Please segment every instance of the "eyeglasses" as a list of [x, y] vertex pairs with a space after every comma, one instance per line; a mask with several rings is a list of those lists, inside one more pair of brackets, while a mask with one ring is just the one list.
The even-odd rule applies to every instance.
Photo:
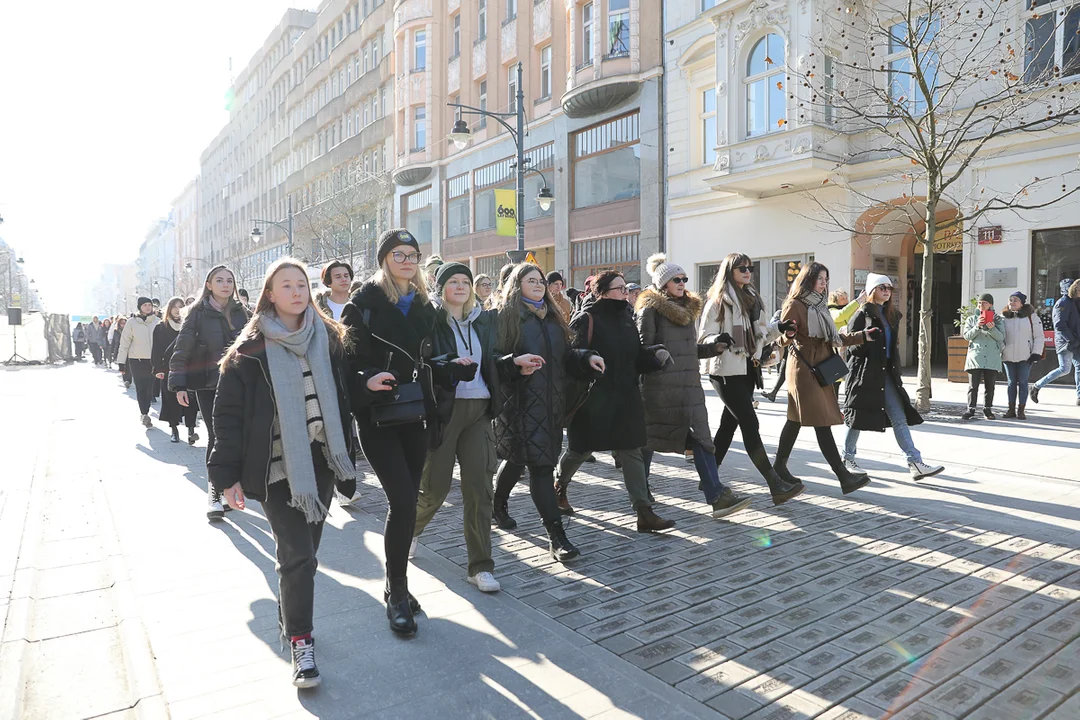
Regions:
[[489, 288], [493, 287], [493, 283], [491, 282], [482, 282], [477, 286], [484, 288]]
[[734, 271], [742, 273], [752, 273], [752, 266], [737, 266], [733, 268]]
[[619, 286], [612, 286], [608, 288], [608, 292], [617, 292], [627, 294], [629, 291], [626, 285]]
[[523, 282], [524, 285], [536, 286], [540, 286], [547, 287], [548, 283], [545, 279], [528, 279]]
[[689, 277], [673, 277], [671, 281], [680, 284], [685, 284], [689, 282]]
[[422, 253], [411, 253], [407, 254], [400, 251], [393, 251], [391, 254], [394, 261], [398, 263], [403, 263], [418, 264], [422, 258]]

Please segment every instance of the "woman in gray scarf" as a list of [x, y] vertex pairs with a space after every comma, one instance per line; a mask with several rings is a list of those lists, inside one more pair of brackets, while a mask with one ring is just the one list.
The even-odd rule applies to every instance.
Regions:
[[269, 268], [255, 314], [222, 359], [213, 415], [218, 437], [208, 463], [210, 481], [232, 508], [242, 510], [248, 497], [260, 501], [275, 538], [279, 584], [279, 627], [292, 649], [293, 685], [304, 689], [320, 684], [312, 640], [314, 584], [321, 533], [335, 487], [350, 498], [355, 491], [355, 445], [345, 380], [344, 328], [321, 313], [313, 301], [304, 264], [284, 257]]

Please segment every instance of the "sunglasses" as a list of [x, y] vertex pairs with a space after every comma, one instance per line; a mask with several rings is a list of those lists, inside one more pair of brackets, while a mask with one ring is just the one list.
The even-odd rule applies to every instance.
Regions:
[[732, 269], [735, 271], [744, 273], [748, 273], [752, 272], [752, 266], [736, 266]]
[[685, 284], [689, 282], [689, 277], [673, 277], [671, 281], [680, 284]]

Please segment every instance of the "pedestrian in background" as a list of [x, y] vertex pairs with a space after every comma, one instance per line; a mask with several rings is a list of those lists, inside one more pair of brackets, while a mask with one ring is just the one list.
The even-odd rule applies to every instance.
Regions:
[[1003, 326], [1005, 337], [1005, 343], [1002, 353], [1002, 359], [1008, 383], [1008, 410], [1002, 417], [1026, 420], [1026, 405], [1029, 394], [1029, 380], [1032, 367], [1045, 355], [1045, 344], [1042, 324], [1037, 318], [1034, 307], [1027, 303], [1027, 296], [1018, 290], [1010, 295], [1007, 308], [1003, 314]]
[[384, 528], [384, 548], [386, 560], [384, 599], [391, 631], [408, 636], [417, 633], [415, 615], [421, 608], [409, 592], [407, 579], [408, 557], [416, 522], [417, 497], [430, 439], [423, 420], [387, 426], [376, 425], [372, 408], [391, 399], [390, 391], [408, 383], [419, 383], [427, 418], [435, 412], [430, 361], [436, 312], [429, 299], [426, 280], [420, 269], [421, 255], [418, 240], [406, 229], [394, 229], [383, 232], [377, 250], [378, 271], [357, 292], [343, 311], [342, 323], [350, 330], [349, 368], [351, 405], [358, 427], [361, 446], [386, 495], [388, 507]]
[[829, 294], [828, 305], [830, 314], [838, 331], [842, 330], [847, 327], [849, 322], [867, 298], [867, 292], [865, 288], [855, 300], [849, 302], [848, 295], [845, 289], [838, 288]]
[[851, 472], [845, 467], [830, 427], [844, 424], [833, 383], [822, 386], [814, 369], [835, 354], [835, 348], [861, 344], [879, 331], [873, 328], [843, 335], [839, 333], [827, 306], [829, 271], [822, 263], [812, 262], [803, 266], [793, 283], [782, 309], [781, 320], [784, 325], [783, 343], [790, 346], [786, 370], [788, 395], [787, 420], [781, 432], [774, 468], [779, 476], [791, 483], [802, 483], [787, 470], [790, 455], [802, 427], [814, 427], [820, 451], [837, 477], [844, 494], [852, 493], [871, 481], [866, 474]]
[[95, 365], [102, 365], [104, 358], [104, 345], [106, 341], [106, 332], [103, 328], [99, 316], [93, 316], [91, 324], [87, 328], [87, 340], [91, 354], [94, 360]]
[[140, 312], [126, 323], [121, 337], [118, 355], [118, 361], [126, 366], [135, 385], [138, 404], [143, 425], [148, 428], [152, 425], [149, 413], [152, 403], [152, 387], [153, 375], [152, 368], [153, 330], [160, 320], [154, 313], [151, 299], [147, 297], [139, 297], [137, 303]]
[[121, 373], [121, 378], [125, 386], [125, 389], [130, 387], [131, 383], [131, 378], [126, 364], [120, 362], [118, 358], [121, 337], [126, 326], [127, 318], [123, 316], [117, 316], [109, 351], [113, 360], [117, 363], [118, 368]]
[[323, 312], [336, 321], [340, 321], [343, 309], [350, 298], [350, 291], [353, 281], [353, 269], [349, 264], [339, 260], [335, 260], [322, 269], [320, 279], [326, 289], [316, 296], [316, 302]]
[[501, 586], [493, 575], [490, 534], [493, 503], [493, 475], [496, 464], [492, 421], [499, 413], [502, 401], [499, 375], [496, 365], [496, 314], [481, 307], [474, 292], [471, 269], [462, 263], [450, 262], [439, 267], [436, 273], [437, 298], [432, 301], [437, 310], [433, 336], [433, 374], [435, 381], [436, 412], [431, 423], [432, 444], [425, 461], [419, 490], [411, 553], [415, 553], [417, 540], [449, 494], [456, 460], [460, 470], [464, 535], [468, 556], [466, 581], [484, 592], [497, 592]]
[[628, 295], [628, 302], [631, 308], [632, 309], [636, 307], [637, 300], [642, 290], [640, 284], [633, 282], [627, 283]]
[[164, 388], [159, 416], [159, 420], [170, 425], [172, 443], [180, 443], [179, 426], [182, 421], [188, 430], [188, 445], [193, 445], [199, 438], [195, 432], [198, 410], [196, 403], [191, 403], [186, 407], [180, 405], [176, 398], [176, 394], [168, 389], [169, 365], [175, 348], [174, 344], [182, 326], [183, 298], [173, 297], [168, 301], [164, 313], [164, 319], [154, 328], [152, 356], [154, 375]]
[[891, 280], [885, 275], [868, 273], [865, 286], [867, 297], [866, 304], [852, 317], [848, 326], [850, 332], [859, 332], [874, 327], [877, 331], [865, 342], [849, 349], [848, 367], [849, 373], [845, 381], [846, 393], [844, 408], [845, 421], [848, 427], [844, 449], [844, 465], [854, 474], [865, 474], [856, 462], [857, 444], [861, 431], [883, 432], [887, 427], [891, 427], [898, 445], [905, 454], [909, 471], [915, 481], [941, 473], [945, 467], [925, 464], [912, 439], [909, 427], [921, 424], [923, 420], [912, 404], [902, 382], [898, 349], [901, 314], [894, 304], [894, 290]]
[[979, 386], [982, 385], [984, 390], [984, 417], [990, 420], [997, 419], [992, 410], [997, 375], [1002, 371], [1002, 353], [1005, 342], [1002, 317], [994, 311], [992, 294], [986, 293], [980, 297], [976, 307], [977, 312], [967, 318], [962, 331], [963, 338], [969, 342], [964, 368], [969, 375], [968, 408], [961, 416], [965, 421], [975, 417]]
[[1055, 302], [1052, 314], [1054, 329], [1055, 345], [1059, 366], [1048, 373], [1031, 386], [1030, 395], [1032, 402], [1038, 403], [1039, 391], [1048, 384], [1067, 374], [1071, 363], [1074, 372], [1076, 404], [1080, 406], [1080, 280], [1064, 279], [1060, 282], [1061, 297]]
[[774, 505], [780, 505], [801, 493], [805, 486], [788, 482], [775, 473], [760, 436], [759, 423], [753, 403], [754, 389], [761, 384], [760, 356], [768, 333], [763, 302], [752, 280], [753, 264], [749, 257], [740, 253], [732, 253], [725, 257], [708, 292], [698, 331], [698, 343], [718, 348], [717, 354], [702, 361], [703, 369], [713, 387], [725, 404], [720, 424], [713, 438], [715, 460], [718, 467], [723, 463], [737, 428], [741, 430], [744, 448], [752, 463], [768, 484]]
[[491, 300], [495, 287], [495, 282], [491, 277], [482, 273], [475, 276], [473, 285], [475, 289], [477, 300], [480, 305], [483, 309], [491, 309], [490, 298]]
[[524, 262], [514, 268], [503, 287], [498, 310], [498, 332], [497, 347], [503, 354], [497, 365], [501, 374], [502, 409], [495, 421], [496, 453], [503, 462], [498, 472], [494, 497], [493, 520], [502, 529], [515, 529], [518, 523], [508, 514], [508, 496], [527, 468], [530, 476], [530, 495], [547, 531], [551, 556], [560, 563], [578, 557], [579, 551], [567, 538], [558, 505], [554, 483], [554, 469], [560, 457], [569, 376], [586, 377], [590, 369], [602, 373], [605, 361], [592, 351], [571, 348], [568, 327], [547, 289], [545, 277], [539, 267]]
[[254, 315], [220, 363], [220, 376], [213, 412], [217, 441], [208, 462], [208, 475], [215, 488], [235, 510], [244, 510], [247, 497], [259, 501], [274, 537], [277, 564], [279, 634], [290, 643], [293, 686], [310, 689], [321, 683], [312, 634], [318, 549], [334, 486], [350, 496], [356, 488], [355, 451], [348, 397], [343, 327], [318, 311], [308, 285], [307, 267], [293, 258], [282, 258], [269, 267]]
[[[208, 461], [216, 439], [213, 421], [213, 407], [219, 375], [219, 361], [238, 336], [251, 316], [241, 302], [237, 292], [234, 273], [224, 265], [217, 265], [208, 272], [199, 298], [186, 312], [170, 363], [168, 389], [174, 392], [180, 405], [186, 408], [196, 401], [206, 426], [207, 436], [206, 457]], [[222, 519], [226, 508], [212, 484], [208, 482], [207, 495], [207, 519], [214, 521]]]
[[237, 293], [239, 298], [240, 303], [244, 308], [250, 312], [252, 307], [248, 291], [244, 288], [240, 288]]
[[565, 283], [562, 274], [556, 271], [552, 271], [546, 275], [548, 286], [548, 291], [553, 299], [555, 304], [562, 314], [566, 322], [570, 322], [574, 307], [573, 303], [565, 296]]
[[72, 341], [75, 348], [76, 360], [81, 362], [87, 347], [87, 332], [82, 322], [78, 322], [72, 332]]
[[646, 263], [653, 282], [638, 298], [636, 317], [641, 342], [645, 347], [664, 345], [673, 362], [661, 371], [643, 377], [642, 386], [648, 440], [644, 457], [647, 476], [654, 453], [684, 453], [690, 449], [700, 481], [699, 486], [716, 519], [747, 508], [751, 499], [738, 496], [720, 481], [704, 393], [701, 383], [699, 361], [713, 357], [721, 350], [716, 342], [698, 343], [698, 322], [705, 304], [700, 297], [686, 289], [689, 279], [681, 266], [667, 261], [666, 255], [660, 253], [650, 257]]
[[433, 254], [427, 258], [424, 264], [424, 273], [428, 286], [429, 292], [433, 293], [435, 289], [435, 274], [439, 266], [444, 265], [444, 260], [438, 254]]

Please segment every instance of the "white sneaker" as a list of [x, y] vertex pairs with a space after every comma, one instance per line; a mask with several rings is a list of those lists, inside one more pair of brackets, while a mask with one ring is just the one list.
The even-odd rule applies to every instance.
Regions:
[[864, 472], [853, 457], [852, 459], [845, 459], [843, 464], [846, 469], [853, 473], [860, 474], [865, 474], [865, 470]]
[[207, 519], [214, 521], [224, 519], [224, 509], [220, 498], [211, 486], [208, 490], [208, 494]]
[[416, 553], [418, 544], [418, 538], [414, 537], [411, 542], [409, 550], [408, 557], [410, 560], [415, 558]]
[[920, 462], [908, 462], [909, 472], [916, 481], [939, 474], [945, 469], [944, 466], [933, 466]]
[[482, 571], [473, 576], [468, 576], [466, 581], [475, 586], [481, 591], [487, 593], [491, 593], [499, 591], [501, 587], [500, 583], [496, 580], [490, 572]]

